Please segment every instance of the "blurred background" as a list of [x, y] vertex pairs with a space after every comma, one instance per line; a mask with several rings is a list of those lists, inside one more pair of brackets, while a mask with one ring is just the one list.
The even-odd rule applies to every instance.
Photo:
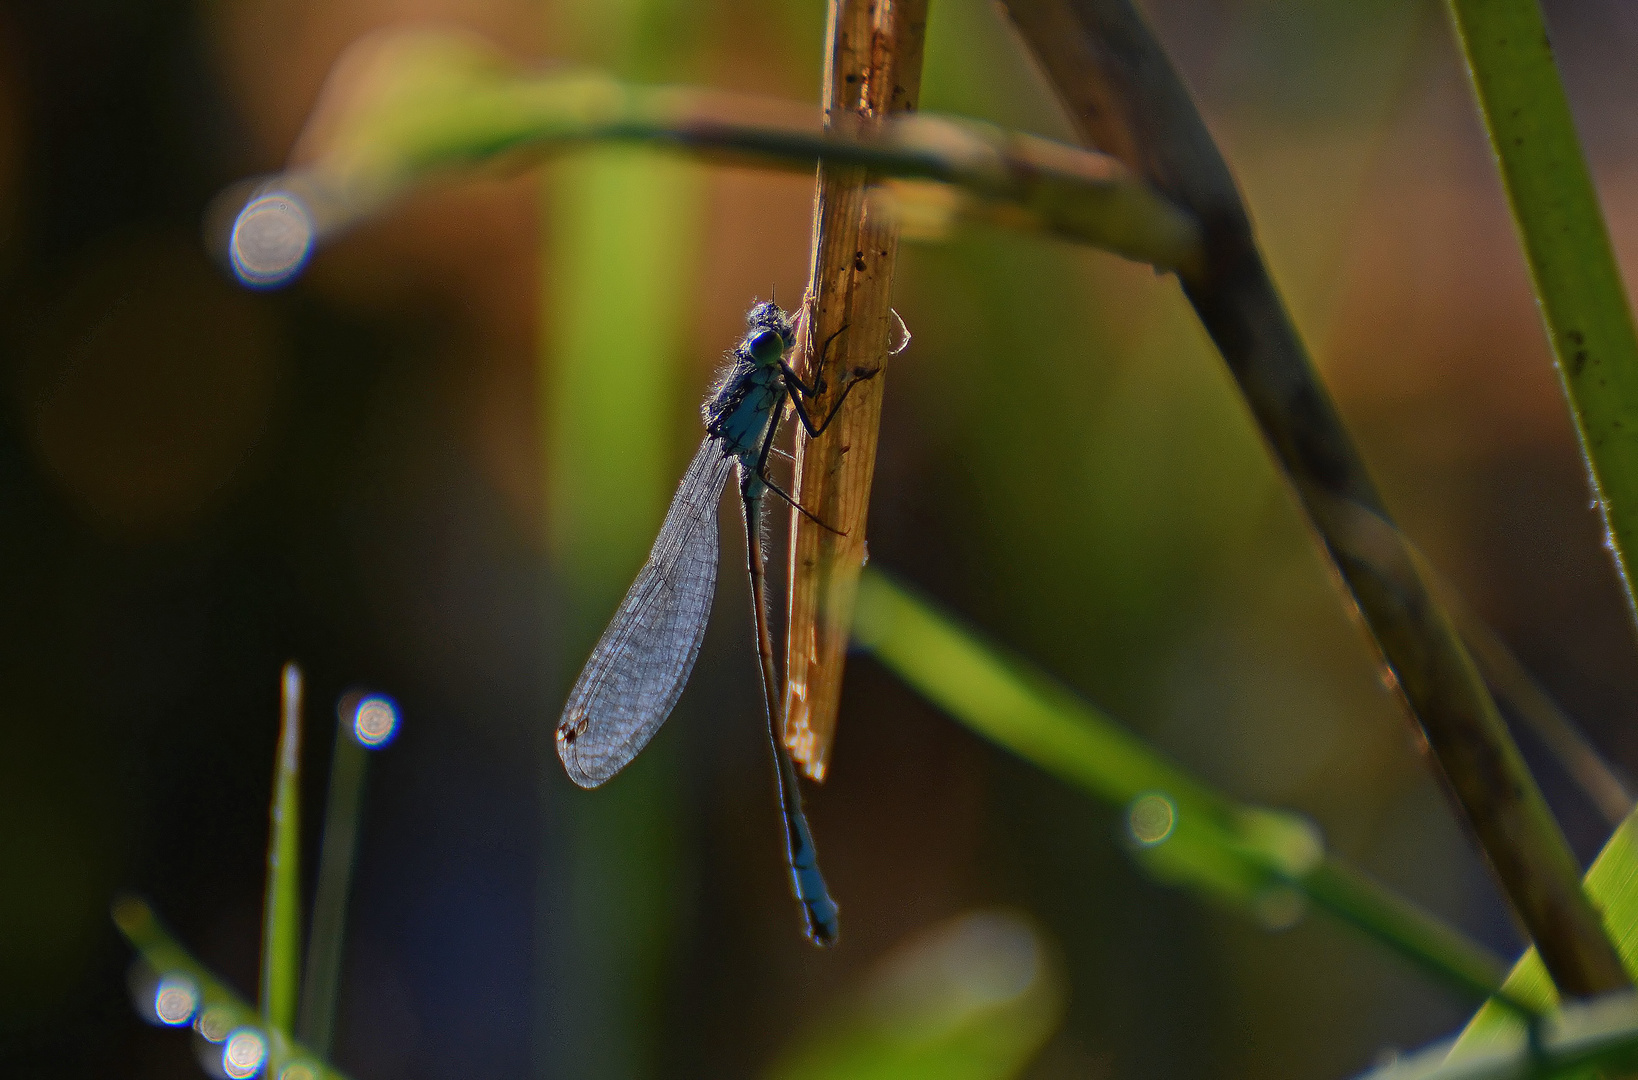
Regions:
[[[332, 702], [355, 684], [396, 696], [404, 732], [373, 766], [335, 1057], [356, 1078], [761, 1076], [906, 935], [997, 903], [1032, 915], [1060, 961], [1068, 1010], [1028, 1077], [1341, 1077], [1458, 1026], [1467, 1007], [1321, 915], [1278, 935], [1146, 879], [1121, 851], [1119, 816], [965, 733], [862, 657], [851, 662], [831, 780], [808, 801], [845, 928], [841, 947], [821, 954], [802, 942], [783, 865], [743, 576], [726, 570], [699, 668], [675, 716], [634, 768], [593, 795], [563, 778], [548, 737], [568, 683], [635, 570], [699, 433], [696, 406], [754, 297], [799, 297], [806, 280], [812, 181], [605, 151], [426, 191], [322, 252], [293, 289], [253, 294], [222, 273], [200, 239], [206, 204], [230, 182], [283, 165], [337, 56], [370, 30], [419, 22], [466, 28], [515, 58], [816, 101], [824, 43], [819, 0], [467, 0], [63, 0], [0, 6], [0, 1072], [9, 1077], [199, 1076], [185, 1036], [143, 1026], [124, 991], [129, 953], [106, 914], [116, 890], [143, 893], [201, 958], [254, 995], [279, 665], [296, 657], [309, 672], [308, 822], [317, 826]], [[1510, 956], [1518, 938], [1416, 748], [1217, 358], [1170, 280], [1104, 255], [1014, 236], [975, 232], [902, 252], [895, 303], [916, 339], [892, 369], [870, 528], [871, 557], [1084, 694], [1230, 794], [1308, 812], [1342, 853]], [[1202, 104], [1250, 203], [1277, 278], [1398, 519], [1620, 767], [1638, 773], [1634, 645], [1499, 186], [1440, 6], [1430, 0], [1154, 0], [1144, 5]], [[1546, 0], [1557, 53], [1623, 261], [1638, 257], [1638, 11], [1618, 0]], [[1000, 16], [983, 0], [933, 0], [922, 105], [1066, 138], [1068, 129]], [[1526, 735], [1525, 748], [1584, 860], [1608, 827]], [[725, 565], [739, 566], [738, 522], [727, 519]]]

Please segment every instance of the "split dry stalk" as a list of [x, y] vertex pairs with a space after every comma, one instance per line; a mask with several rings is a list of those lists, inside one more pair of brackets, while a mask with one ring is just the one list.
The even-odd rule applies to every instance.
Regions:
[[[852, 391], [827, 432], [811, 441], [798, 434], [796, 500], [837, 531], [829, 531], [793, 511], [786, 653], [785, 741], [793, 759], [816, 781], [824, 776], [838, 706], [845, 650], [863, 561], [868, 500], [874, 468], [886, 364], [897, 329], [889, 304], [898, 240], [897, 226], [870, 211], [866, 198], [867, 174], [859, 169], [821, 165], [818, 176], [811, 271], [797, 361], [809, 382], [822, 374], [828, 391], [814, 412], [823, 417], [844, 386], [859, 373], [877, 373]], [[879, 125], [889, 114], [913, 111], [918, 103], [928, 0], [831, 0], [828, 27], [828, 50], [823, 94], [827, 130], [838, 125]]]

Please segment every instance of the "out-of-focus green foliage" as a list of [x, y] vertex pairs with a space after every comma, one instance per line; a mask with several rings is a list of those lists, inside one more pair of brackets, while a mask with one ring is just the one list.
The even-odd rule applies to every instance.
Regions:
[[823, 1019], [815, 1031], [768, 1074], [770, 1080], [1001, 1080], [1019, 1074], [1055, 1029], [1062, 1015], [1066, 988], [1046, 942], [1032, 924], [1010, 914], [988, 912], [968, 915], [924, 933], [886, 958], [866, 983]]
[[[542, 416], [547, 442], [548, 529], [556, 569], [570, 586], [562, 671], [575, 671], [648, 551], [676, 473], [673, 379], [688, 317], [680, 268], [695, 261], [702, 210], [693, 167], [632, 150], [602, 150], [559, 165], [552, 173], [543, 260], [551, 317]], [[581, 1075], [641, 1075], [643, 1035], [677, 914], [678, 873], [669, 814], [654, 811], [676, 797], [664, 751], [652, 749], [627, 777], [590, 796], [575, 790], [563, 796], [569, 824], [566, 909], [553, 912], [552, 922], [566, 929], [559, 959], [567, 970], [599, 973], [595, 984], [577, 997], [579, 1030], [562, 1034], [572, 1041], [594, 1031], [579, 1060]]]
[[[695, 391], [676, 385], [690, 318], [688, 289], [704, 232], [704, 192], [698, 166], [630, 147], [593, 147], [584, 154], [554, 163], [544, 177], [541, 233], [540, 406], [548, 538], [554, 571], [567, 586], [558, 670], [573, 676], [648, 551], [675, 481], [680, 453], [678, 405]], [[557, 928], [539, 965], [542, 986], [575, 985], [545, 1021], [544, 1036], [556, 1042], [567, 1076], [625, 1079], [652, 1074], [656, 1052], [653, 1035], [665, 964], [678, 930], [686, 867], [678, 856], [676, 759], [653, 746], [624, 776], [593, 794], [571, 789], [556, 775], [548, 789], [560, 852], [542, 901], [540, 925]], [[584, 3], [564, 5], [576, 32], [602, 63], [634, 77], [651, 77], [688, 54], [682, 6], [670, 0], [636, 0], [613, 6]], [[448, 50], [452, 82], [429, 90], [449, 94], [452, 108], [512, 115], [532, 94], [517, 73], [474, 66], [463, 76], [460, 55], [472, 42], [427, 39], [429, 51]], [[408, 81], [417, 77], [413, 63], [400, 70]]]
[[1498, 986], [1501, 971], [1493, 957], [1455, 931], [1327, 855], [1317, 829], [1296, 815], [1233, 803], [1186, 775], [1114, 723], [1041, 674], [983, 644], [876, 570], [862, 580], [855, 620], [857, 641], [918, 691], [978, 733], [1104, 801], [1127, 806], [1129, 831], [1137, 856], [1159, 876], [1193, 886], [1214, 897], [1247, 906], [1268, 925], [1283, 928], [1301, 916], [1301, 898], [1310, 899], [1461, 990], [1482, 995]]

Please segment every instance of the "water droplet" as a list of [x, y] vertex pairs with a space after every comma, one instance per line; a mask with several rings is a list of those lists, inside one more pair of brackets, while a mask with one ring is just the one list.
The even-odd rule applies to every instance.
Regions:
[[256, 288], [273, 288], [286, 284], [302, 270], [311, 252], [316, 230], [313, 218], [301, 201], [289, 193], [273, 192], [254, 199], [241, 210], [234, 224], [229, 244], [229, 258], [235, 274], [243, 284]]
[[200, 998], [198, 987], [192, 978], [184, 974], [177, 973], [165, 976], [158, 981], [153, 1000], [153, 1010], [155, 1018], [159, 1023], [169, 1026], [179, 1026], [187, 1024], [193, 1017], [198, 1007]]
[[376, 749], [386, 745], [396, 734], [399, 719], [396, 705], [390, 698], [380, 695], [369, 695], [360, 700], [354, 713], [353, 732], [358, 742], [367, 748]]
[[231, 1080], [246, 1080], [259, 1072], [266, 1060], [267, 1046], [264, 1036], [255, 1028], [243, 1027], [234, 1031], [225, 1042], [222, 1054], [222, 1069]]
[[225, 1040], [232, 1029], [234, 1018], [233, 1011], [221, 1006], [211, 1006], [200, 1012], [194, 1024], [195, 1029], [201, 1037], [212, 1043], [219, 1043]]
[[1140, 796], [1133, 801], [1128, 812], [1128, 827], [1134, 839], [1143, 846], [1152, 846], [1163, 842], [1171, 835], [1176, 825], [1177, 813], [1175, 805], [1169, 797], [1160, 793], [1151, 793]]
[[896, 356], [904, 352], [910, 346], [912, 335], [902, 318], [895, 309], [890, 308], [889, 312], [896, 325], [895, 343], [890, 346], [888, 356]]

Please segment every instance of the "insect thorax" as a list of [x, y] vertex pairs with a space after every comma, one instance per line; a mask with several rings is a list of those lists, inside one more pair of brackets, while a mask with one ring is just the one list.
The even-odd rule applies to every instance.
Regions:
[[708, 434], [723, 441], [726, 452], [744, 455], [757, 453], [784, 393], [784, 378], [777, 369], [769, 369], [744, 360], [736, 362], [702, 409]]
[[785, 393], [785, 382], [780, 365], [794, 343], [794, 327], [789, 315], [770, 301], [754, 305], [747, 314], [747, 332], [728, 355], [728, 362], [701, 409], [708, 433], [726, 443], [724, 451], [744, 457], [757, 454]]

